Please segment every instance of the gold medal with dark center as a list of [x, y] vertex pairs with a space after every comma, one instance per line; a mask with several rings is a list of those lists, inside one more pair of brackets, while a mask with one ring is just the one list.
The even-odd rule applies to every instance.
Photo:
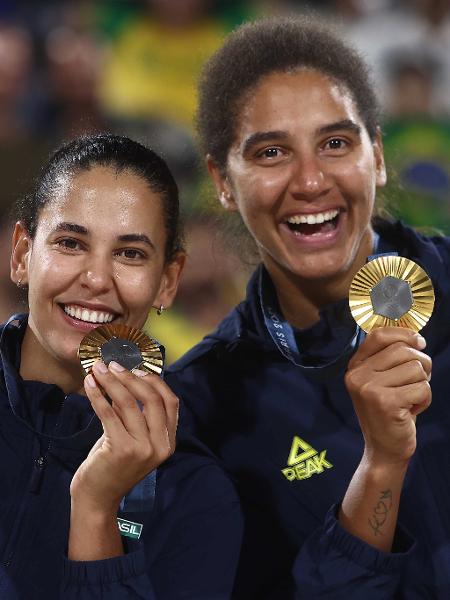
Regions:
[[78, 350], [78, 356], [84, 371], [88, 374], [97, 360], [101, 360], [107, 365], [112, 361], [117, 362], [130, 371], [137, 368], [152, 373], [160, 375], [163, 369], [164, 361], [164, 347], [140, 330], [123, 324], [100, 326], [90, 331], [82, 340]]
[[435, 297], [432, 282], [424, 270], [413, 261], [403, 257], [387, 255], [378, 257], [364, 265], [356, 274], [352, 281], [349, 292], [349, 304], [352, 315], [357, 323], [366, 333], [377, 327], [390, 326], [406, 327], [418, 332], [426, 325], [433, 311]]

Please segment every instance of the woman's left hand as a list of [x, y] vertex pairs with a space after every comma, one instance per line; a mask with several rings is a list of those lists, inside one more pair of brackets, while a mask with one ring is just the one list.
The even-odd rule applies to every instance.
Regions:
[[[74, 475], [70, 489], [72, 501], [90, 511], [99, 511], [105, 514], [116, 514], [120, 502], [130, 489], [171, 455], [175, 448], [175, 440], [178, 415], [178, 400], [165, 383], [157, 376], [140, 371], [130, 372], [116, 363], [110, 363], [109, 369], [100, 361], [93, 366], [93, 374], [86, 377], [84, 385], [86, 393], [103, 426], [104, 432]], [[102, 392], [101, 387], [111, 401], [111, 405]]]

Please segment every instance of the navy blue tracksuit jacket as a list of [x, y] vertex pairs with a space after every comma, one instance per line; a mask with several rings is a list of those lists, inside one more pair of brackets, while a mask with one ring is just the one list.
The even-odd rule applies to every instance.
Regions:
[[[363, 452], [363, 438], [344, 381], [346, 362], [338, 369], [323, 369], [306, 372], [292, 363], [279, 352], [265, 326], [258, 291], [259, 268], [249, 283], [246, 299], [222, 323], [218, 328], [170, 369], [166, 380], [186, 404], [185, 418], [195, 430], [198, 437], [212, 449], [235, 479], [240, 495], [245, 518], [244, 540], [233, 598], [249, 600], [305, 598], [354, 599], [450, 599], [450, 241], [447, 237], [428, 239], [401, 225], [380, 222], [378, 252], [394, 252], [413, 259], [429, 273], [435, 287], [436, 301], [434, 314], [422, 332], [427, 341], [427, 350], [433, 359], [433, 404], [417, 421], [418, 447], [410, 463], [402, 496], [397, 534], [392, 554], [382, 553], [347, 533], [336, 520], [336, 506], [342, 499]], [[320, 321], [308, 329], [294, 332], [305, 362], [316, 363], [338, 355], [354, 326], [346, 299], [323, 310]]]
[[242, 522], [239, 504], [233, 486], [208, 453], [199, 453], [197, 445], [188, 441], [157, 473], [155, 502], [144, 512], [122, 512], [118, 516], [137, 525], [122, 523], [124, 529], [136, 531], [143, 525], [140, 540], [123, 537], [126, 555], [102, 561], [74, 562], [66, 559], [70, 512], [69, 486], [74, 473], [102, 432], [101, 424], [95, 416], [86, 397], [76, 394], [65, 396], [58, 387], [37, 382], [23, 381], [18, 374], [21, 343], [26, 325], [26, 317], [10, 323], [1, 333], [0, 346], [0, 600], [167, 600], [178, 599], [203, 600], [224, 600], [229, 598], [240, 545]]

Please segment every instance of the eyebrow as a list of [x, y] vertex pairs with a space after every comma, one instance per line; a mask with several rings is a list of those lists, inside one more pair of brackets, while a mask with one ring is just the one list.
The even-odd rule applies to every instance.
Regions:
[[[288, 132], [275, 130], [274, 131], [258, 132], [252, 134], [244, 141], [243, 152], [245, 154], [255, 145], [259, 143], [275, 139], [279, 139], [283, 140], [288, 138]], [[343, 130], [351, 131], [359, 136], [361, 133], [361, 127], [350, 119], [343, 119], [343, 120], [331, 123], [323, 126], [317, 129], [317, 134], [321, 135]]]
[[359, 136], [361, 133], [361, 127], [356, 123], [350, 119], [345, 119], [343, 120], [328, 124], [319, 128], [317, 131], [318, 134], [323, 134], [330, 133], [341, 130], [346, 130], [354, 133]]
[[[121, 242], [139, 242], [144, 243], [150, 247], [154, 250], [155, 246], [154, 245], [146, 234], [131, 233], [117, 236], [117, 240]], [[88, 235], [89, 231], [86, 227], [79, 225], [75, 223], [65, 222], [61, 222], [55, 227], [55, 231], [62, 231], [75, 233], [83, 235]]]
[[87, 228], [77, 224], [68, 222], [62, 222], [57, 224], [54, 230], [55, 231], [64, 231], [76, 233], [84, 235], [88, 235], [88, 231]]
[[153, 249], [155, 249], [154, 245], [146, 234], [136, 234], [132, 233], [134, 234], [126, 234], [118, 236], [118, 240], [122, 242], [141, 242], [146, 244], [152, 248]]
[[245, 140], [243, 148], [243, 154], [245, 154], [255, 145], [262, 142], [269, 141], [275, 138], [280, 139], [287, 139], [288, 136], [286, 132], [282, 131], [269, 131], [265, 132], [257, 132], [251, 135]]

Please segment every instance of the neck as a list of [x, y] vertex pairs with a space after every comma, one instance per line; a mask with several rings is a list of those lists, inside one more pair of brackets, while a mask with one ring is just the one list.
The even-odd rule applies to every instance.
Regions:
[[65, 394], [76, 392], [83, 393], [83, 377], [80, 364], [64, 364], [57, 360], [52, 356], [45, 352], [31, 328], [29, 324], [26, 329], [21, 351], [20, 375], [25, 380], [33, 380], [56, 385], [62, 389]]
[[301, 329], [309, 327], [318, 321], [320, 317], [320, 310], [328, 305], [348, 297], [349, 288], [352, 280], [357, 271], [365, 264], [368, 255], [372, 254], [373, 244], [373, 235], [371, 231], [369, 236], [361, 244], [357, 254], [349, 267], [343, 272], [328, 278], [304, 279], [274, 264], [265, 264], [274, 284], [282, 313], [288, 322], [297, 328]]

